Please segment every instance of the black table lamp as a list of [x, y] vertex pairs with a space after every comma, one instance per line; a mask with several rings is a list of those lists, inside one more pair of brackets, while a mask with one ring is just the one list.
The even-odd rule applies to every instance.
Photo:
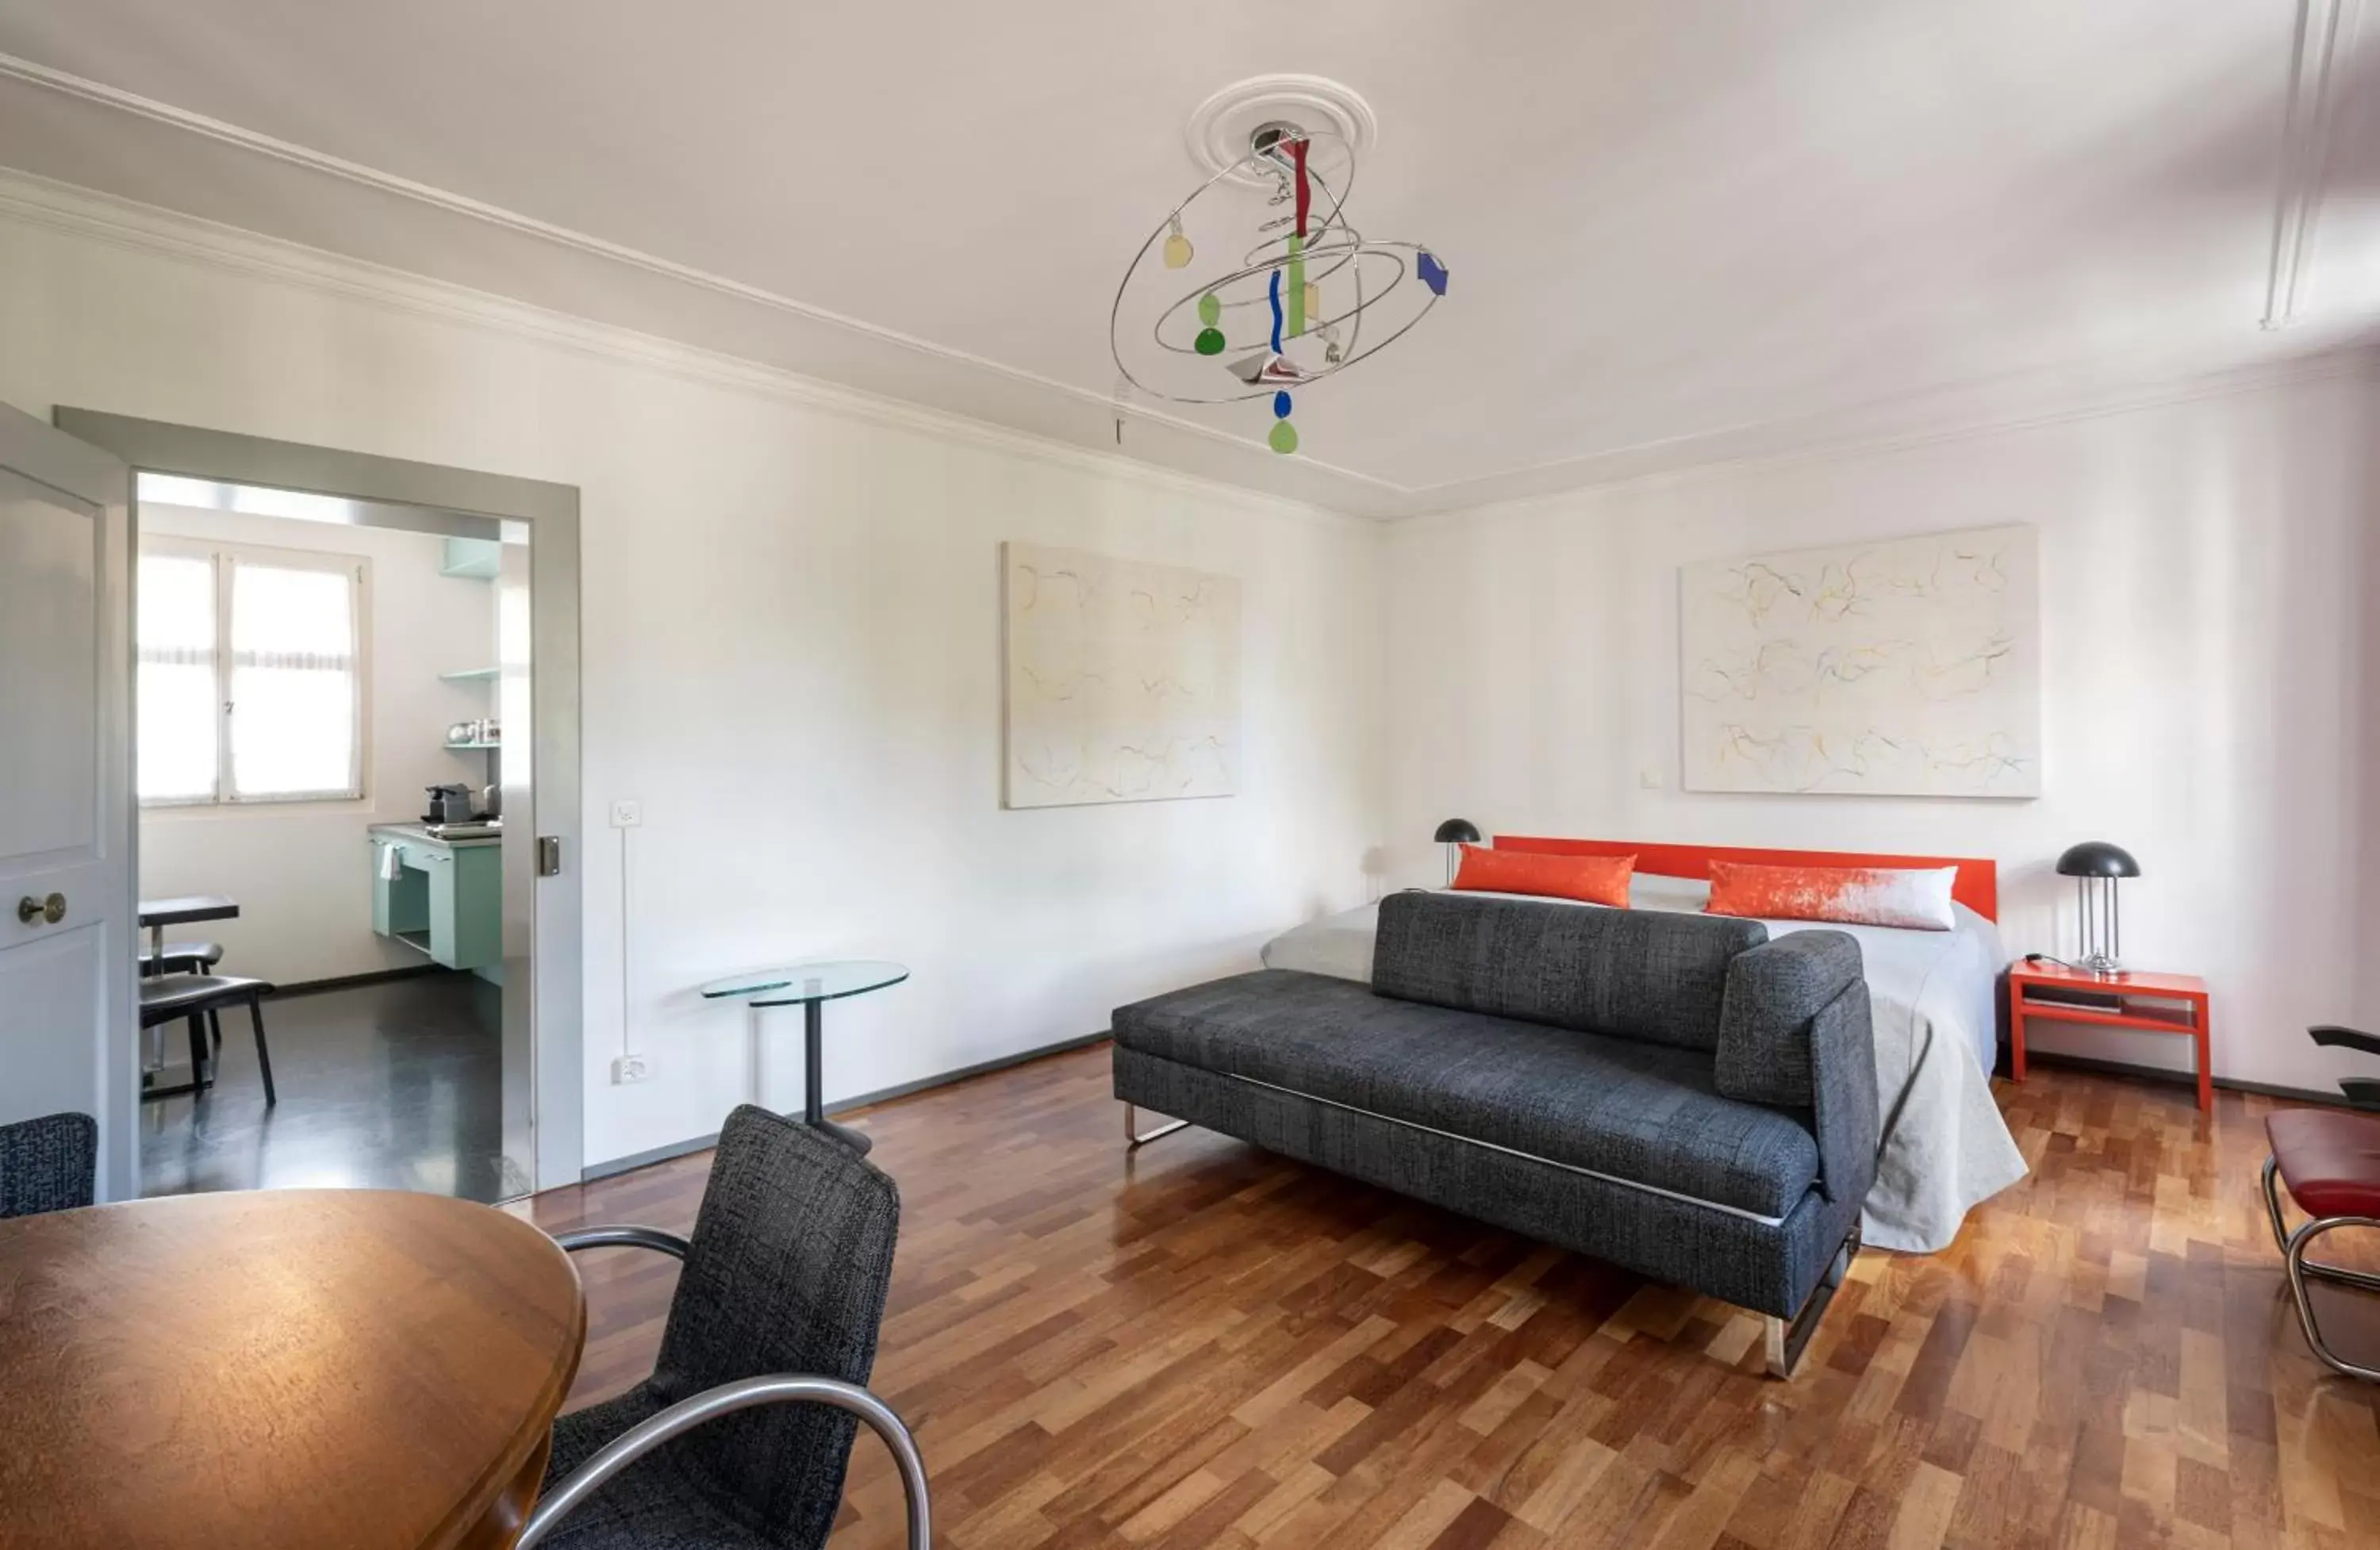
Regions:
[[2110, 842], [2095, 841], [2079, 843], [2063, 852], [2056, 866], [2057, 874], [2077, 878], [2080, 937], [2078, 967], [2097, 975], [2112, 975], [2120, 972], [2120, 919], [2117, 886], [2119, 879], [2142, 875], [2137, 862], [2128, 852]]
[[1455, 878], [1461, 844], [1480, 842], [1480, 830], [1467, 819], [1451, 818], [1439, 824], [1433, 838], [1445, 848], [1447, 885], [1451, 887]]

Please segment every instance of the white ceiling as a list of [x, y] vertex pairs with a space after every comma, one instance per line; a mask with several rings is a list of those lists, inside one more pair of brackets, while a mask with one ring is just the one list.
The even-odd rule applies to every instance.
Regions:
[[1367, 234], [1427, 240], [1453, 272], [1449, 300], [1396, 347], [1299, 399], [1305, 457], [1264, 453], [1262, 406], [1183, 413], [1190, 428], [1135, 422], [1128, 453], [1349, 509], [1391, 515], [1844, 435], [1905, 430], [2063, 385], [2237, 366], [2370, 337], [2380, 309], [2380, 21], [2335, 60], [2326, 188], [2292, 330], [2261, 333], [2296, 12], [2289, 4], [2018, 0], [1955, 6], [1883, 0], [1687, 0], [1480, 6], [1402, 0], [1230, 0], [1167, 6], [1088, 0], [819, 6], [764, 0], [417, 0], [380, 6], [307, 0], [1, 0], [0, 163], [1087, 445], [1112, 445], [1107, 306], [1123, 261], [1198, 177], [1182, 139], [1188, 112], [1219, 86], [1269, 70], [1326, 74], [1366, 94], [1381, 124], [1352, 209]]

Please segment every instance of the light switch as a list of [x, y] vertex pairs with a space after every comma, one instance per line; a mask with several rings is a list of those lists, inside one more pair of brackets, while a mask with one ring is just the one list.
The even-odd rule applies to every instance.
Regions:
[[1664, 781], [1664, 774], [1658, 767], [1645, 766], [1640, 769], [1640, 784], [1644, 789], [1656, 790], [1662, 788]]

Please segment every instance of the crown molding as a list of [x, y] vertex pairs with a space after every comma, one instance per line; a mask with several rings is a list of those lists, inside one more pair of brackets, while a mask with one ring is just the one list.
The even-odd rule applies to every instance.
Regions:
[[1209, 479], [1118, 454], [1104, 453], [903, 400], [888, 398], [730, 355], [590, 320], [0, 166], [0, 217], [134, 251], [145, 252], [510, 337], [866, 423], [990, 450], [1204, 499], [1218, 499], [1334, 526], [1378, 527], [1377, 520], [1226, 481]]
[[[11, 79], [304, 169], [692, 287], [965, 369], [1098, 409], [1104, 418], [1124, 417], [1240, 451], [1262, 450], [1261, 443], [1180, 416], [1108, 395], [872, 323], [767, 289], [294, 142], [0, 51], [0, 78]], [[1308, 456], [1306, 466], [1388, 494], [1403, 494], [1402, 486]]]
[[[590, 320], [28, 173], [0, 167], [0, 216], [126, 249], [143, 251], [534, 343], [844, 418], [1207, 499], [1220, 499], [1334, 526], [1380, 527], [1380, 520], [880, 395], [671, 339]], [[2323, 353], [2291, 356], [2247, 368], [2171, 369], [2084, 391], [2054, 409], [2038, 407], [2049, 392], [2032, 377], [1985, 385], [2031, 406], [1994, 413], [1975, 406], [1938, 412], [1932, 426], [1896, 432], [1825, 432], [1821, 421], [1858, 419], [1858, 409], [1798, 422], [1777, 421], [1525, 471], [1548, 480], [1548, 488], [1502, 495], [1487, 493], [1476, 479], [1410, 493], [1421, 509], [1389, 520], [1411, 525], [1546, 508], [1571, 496], [1625, 486], [1689, 479], [1744, 469], [1860, 456], [2346, 374], [2380, 377], [2380, 348], [2360, 342]], [[1783, 444], [1732, 452], [1726, 442], [1739, 433], [1781, 435]], [[1628, 467], [1626, 459], [1661, 454], [1651, 466]], [[1976, 393], [1979, 383], [1949, 390], [1954, 396]]]
[[1578, 500], [1626, 490], [1687, 485], [1752, 473], [1885, 457], [1934, 446], [1983, 440], [2197, 402], [2283, 391], [2298, 385], [2341, 380], [2380, 383], [2380, 344], [2357, 340], [2323, 352], [2291, 357], [2250, 366], [2185, 372], [2152, 381], [2134, 381], [2053, 408], [1899, 434], [1854, 437], [1748, 455], [1712, 459], [1472, 504], [1439, 508], [1396, 522], [1398, 530], [1425, 531], [1488, 521], [1514, 520], [1559, 511]]
[[1534, 503], [1579, 491], [1696, 476], [1704, 472], [1860, 455], [2076, 419], [2370, 369], [2347, 362], [2380, 360], [2380, 332], [2369, 327], [2296, 334], [2286, 348], [2263, 333], [2245, 333], [2241, 351], [2219, 357], [2139, 354], [1944, 383], [1787, 419], [1766, 420], [1414, 491], [1410, 518]]
[[[29, 221], [520, 336], [835, 413], [1190, 492], [1215, 494], [1332, 520], [1373, 522], [1471, 511], [1715, 468], [1877, 450], [2168, 401], [2174, 381], [2196, 381], [2256, 361], [2247, 344], [2222, 360], [2077, 359], [2054, 369], [1915, 387], [1898, 394], [1630, 444], [1427, 486], [1409, 486], [1302, 455], [1296, 461], [1326, 480], [1319, 495], [1287, 495], [1205, 468], [1194, 471], [954, 408], [939, 408], [624, 326], [575, 316], [457, 284], [24, 172], [0, 168], [0, 208]], [[1109, 396], [880, 327], [763, 289], [0, 52], [0, 77], [609, 263], [863, 339], [1081, 411], [1143, 425], [1239, 455], [1270, 459], [1261, 443], [1144, 405]], [[2360, 0], [2299, 0], [2336, 23], [2300, 33], [2351, 47]], [[2260, 333], [2266, 359], [2338, 349], [2341, 339], [2311, 336], [2301, 327], [2286, 347]], [[2304, 248], [2311, 212], [2289, 246]]]

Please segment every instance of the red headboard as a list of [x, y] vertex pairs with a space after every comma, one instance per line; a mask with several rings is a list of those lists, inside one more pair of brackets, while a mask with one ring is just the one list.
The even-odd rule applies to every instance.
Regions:
[[1958, 867], [1952, 897], [1986, 919], [1997, 920], [1997, 865], [1988, 859], [1672, 844], [1496, 835], [1492, 842], [1497, 849], [1549, 854], [1608, 855], [1634, 854], [1638, 871], [1664, 876], [1707, 880], [1713, 860], [1751, 864], [1903, 868]]

